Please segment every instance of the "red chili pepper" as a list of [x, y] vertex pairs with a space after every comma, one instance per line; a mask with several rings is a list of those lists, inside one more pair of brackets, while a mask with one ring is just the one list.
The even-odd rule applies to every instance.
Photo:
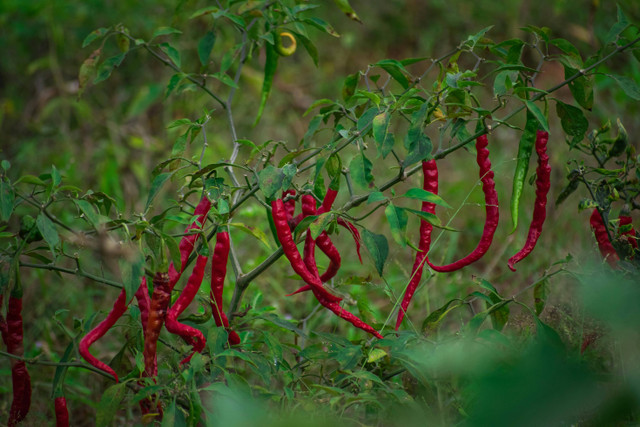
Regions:
[[[0, 316], [0, 332], [9, 353], [20, 357], [24, 356], [23, 337], [22, 306], [22, 289], [18, 287], [13, 290], [9, 298], [6, 320]], [[24, 361], [11, 358], [12, 371], [13, 399], [9, 414], [8, 425], [12, 427], [24, 420], [28, 413], [30, 408], [31, 398], [31, 379]], [[2, 300], [0, 297], [0, 305]]]
[[141, 314], [141, 321], [143, 332], [143, 334], [146, 334], [146, 326], [148, 322], [149, 313], [150, 307], [150, 298], [147, 286], [146, 277], [143, 277], [140, 286], [135, 295], [138, 302], [138, 306]]
[[620, 259], [609, 239], [606, 227], [600, 214], [600, 212], [595, 207], [590, 218], [590, 225], [594, 232], [599, 249], [602, 257], [606, 259], [610, 266], [614, 267]]
[[157, 272], [153, 279], [153, 292], [151, 300], [148, 323], [147, 323], [145, 344], [143, 353], [145, 364], [145, 376], [152, 377], [157, 375], [156, 354], [158, 338], [167, 313], [167, 308], [170, 302], [171, 292], [169, 281], [169, 274], [162, 272]]
[[90, 346], [96, 341], [106, 334], [107, 331], [111, 328], [127, 309], [127, 305], [124, 288], [122, 289], [113, 306], [112, 310], [108, 313], [107, 317], [92, 330], [83, 337], [79, 344], [79, 354], [91, 365], [113, 376], [118, 383], [119, 379], [116, 373], [110, 367], [93, 356], [89, 351]]
[[[331, 294], [323, 286], [318, 273], [314, 257], [315, 242], [308, 232], [305, 247], [305, 257], [307, 264], [302, 259], [291, 234], [287, 221], [282, 200], [278, 199], [272, 202], [272, 214], [278, 237], [284, 252], [295, 272], [308, 284], [319, 302], [324, 306], [332, 311], [340, 317], [350, 322], [355, 326], [368, 332], [379, 338], [383, 338], [376, 330], [349, 312], [343, 309], [339, 304], [341, 298]], [[308, 266], [313, 268], [309, 271]]]
[[537, 176], [536, 183], [536, 197], [532, 221], [530, 225], [527, 239], [522, 249], [508, 260], [508, 265], [511, 270], [515, 271], [514, 265], [529, 255], [533, 250], [541, 233], [546, 216], [547, 195], [550, 188], [550, 176], [551, 168], [549, 164], [549, 157], [546, 152], [546, 150], [549, 134], [545, 131], [538, 131], [536, 136], [535, 147], [538, 158]]
[[204, 275], [208, 257], [204, 256], [198, 256], [195, 265], [186, 285], [178, 298], [168, 312], [165, 321], [165, 326], [168, 331], [174, 334], [180, 335], [187, 343], [193, 346], [193, 352], [187, 357], [181, 361], [181, 365], [189, 362], [195, 352], [200, 352], [204, 349], [206, 341], [202, 332], [195, 328], [178, 322], [177, 317], [185, 310], [195, 297], [201, 285]]
[[485, 197], [486, 220], [482, 236], [476, 248], [467, 256], [453, 263], [442, 266], [435, 266], [426, 258], [427, 264], [434, 270], [440, 272], [450, 272], [458, 270], [480, 259], [488, 250], [492, 242], [494, 234], [497, 228], [499, 220], [498, 195], [495, 189], [494, 173], [491, 169], [491, 163], [489, 159], [488, 139], [486, 134], [477, 138], [476, 142], [477, 158], [477, 163], [480, 169], [479, 176], [483, 185], [483, 190]]
[[[295, 211], [295, 207], [296, 203], [295, 198], [290, 198], [289, 200], [285, 201], [284, 202], [285, 209], [287, 216], [288, 220], [290, 220], [294, 217]], [[284, 200], [286, 196], [295, 196], [296, 194], [296, 190], [292, 189], [291, 189], [284, 191], [282, 194], [283, 200]]]
[[234, 331], [229, 329], [229, 321], [223, 309], [223, 293], [225, 277], [226, 277], [228, 257], [230, 250], [230, 239], [227, 231], [217, 233], [216, 242], [212, 259], [211, 282], [211, 291], [210, 296], [212, 312], [216, 326], [226, 328], [229, 334], [228, 341], [231, 345], [236, 345], [240, 344], [241, 340], [238, 334]]
[[[627, 237], [628, 241], [634, 249], [638, 249], [638, 240], [636, 237], [636, 233], [633, 227], [627, 231], [619, 234]], [[619, 215], [619, 227], [628, 225], [632, 223], [632, 217], [624, 215]]]
[[[415, 292], [420, 282], [426, 257], [429, 251], [431, 242], [431, 235], [433, 227], [428, 221], [421, 219], [420, 224], [420, 238], [418, 246], [419, 250], [416, 255], [411, 274], [411, 278], [404, 295], [397, 318], [395, 330], [398, 330], [400, 326]], [[432, 160], [422, 162], [423, 180], [423, 189], [434, 194], [438, 194], [438, 171], [436, 161]], [[435, 214], [435, 204], [427, 202], [422, 202], [421, 209], [423, 212]]]
[[56, 419], [56, 427], [69, 427], [69, 416], [66, 399], [65, 397], [58, 397], [54, 399], [54, 403]]
[[[181, 256], [181, 271], [177, 272], [172, 262], [169, 268], [169, 277], [170, 289], [172, 290], [179, 279], [186, 266], [189, 257], [194, 248], [195, 243], [199, 236], [199, 234], [190, 234], [183, 236], [179, 244], [179, 249]], [[185, 233], [188, 233], [192, 230], [197, 229], [201, 229], [205, 221], [210, 208], [211, 204], [207, 197], [204, 195], [195, 209], [194, 214], [198, 216], [193, 223], [186, 228]]]

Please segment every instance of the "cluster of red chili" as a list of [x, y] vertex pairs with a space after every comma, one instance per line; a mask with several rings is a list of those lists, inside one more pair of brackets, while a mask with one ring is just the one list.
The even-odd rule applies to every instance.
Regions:
[[[383, 338], [374, 328], [350, 312], [340, 306], [341, 298], [331, 293], [323, 284], [334, 277], [340, 267], [341, 259], [337, 250], [325, 230], [315, 240], [309, 230], [307, 233], [302, 257], [292, 236], [292, 231], [304, 217], [315, 215], [320, 215], [330, 211], [337, 195], [337, 190], [329, 188], [320, 207], [316, 208], [316, 202], [313, 196], [306, 194], [301, 196], [302, 213], [294, 217], [295, 209], [295, 190], [284, 191], [283, 196], [288, 200], [278, 199], [272, 202], [272, 214], [277, 236], [281, 244], [285, 255], [296, 273], [303, 279], [306, 284], [290, 295], [310, 290], [314, 295], [320, 304], [348, 322], [378, 338]], [[326, 272], [320, 276], [315, 258], [315, 249], [317, 245], [331, 261]], [[342, 218], [338, 218], [338, 224], [348, 229], [352, 234], [356, 242], [358, 255], [360, 258], [360, 234], [355, 226]]]
[[[171, 263], [168, 272], [157, 272], [153, 278], [153, 290], [150, 298], [146, 278], [142, 279], [140, 286], [135, 295], [139, 306], [144, 337], [144, 348], [143, 352], [145, 365], [144, 376], [152, 378], [157, 375], [157, 341], [163, 325], [170, 332], [178, 335], [193, 347], [193, 352], [180, 363], [187, 363], [196, 351], [201, 352], [204, 348], [206, 342], [202, 332], [185, 324], [178, 322], [177, 318], [195, 298], [203, 280], [208, 257], [202, 255], [198, 255], [195, 265], [185, 287], [174, 304], [170, 308], [171, 294], [182, 274], [200, 233], [191, 233], [203, 227], [211, 205], [207, 198], [203, 197], [193, 213], [197, 216], [196, 221], [187, 228], [179, 246], [182, 267], [179, 272]], [[212, 257], [210, 302], [216, 326], [225, 328], [229, 331], [228, 342], [233, 345], [240, 344], [240, 338], [236, 332], [229, 329], [229, 322], [222, 308], [222, 296], [230, 246], [229, 233], [225, 231], [217, 233], [215, 249]], [[107, 332], [125, 312], [129, 304], [123, 288], [108, 316], [79, 342], [79, 350], [82, 357], [95, 367], [111, 375], [118, 381], [118, 376], [110, 367], [93, 356], [89, 351], [90, 346]], [[143, 401], [140, 405], [144, 413], [149, 413], [151, 409], [150, 401]], [[157, 405], [158, 410], [161, 415], [161, 407]]]
[[[479, 175], [485, 197], [486, 218], [482, 236], [477, 246], [470, 254], [459, 260], [449, 264], [441, 266], [434, 265], [428, 258], [433, 226], [425, 220], [421, 220], [420, 231], [420, 240], [409, 283], [400, 306], [396, 323], [396, 330], [400, 327], [412, 298], [420, 282], [424, 265], [428, 265], [437, 272], [452, 272], [460, 269], [480, 259], [487, 253], [498, 225], [499, 219], [498, 196], [495, 188], [494, 175], [489, 158], [488, 141], [487, 135], [482, 135], [476, 139], [477, 162], [479, 169]], [[550, 173], [549, 158], [546, 152], [548, 133], [544, 131], [537, 131], [535, 146], [538, 157], [538, 162], [536, 186], [536, 197], [532, 221], [530, 225], [527, 239], [522, 249], [508, 260], [508, 265], [511, 270], [516, 271], [514, 265], [532, 252], [541, 233], [546, 215], [547, 194], [550, 187]], [[423, 176], [423, 189], [434, 194], [438, 194], [438, 171], [435, 159], [422, 162]], [[421, 210], [431, 214], [435, 213], [435, 204], [423, 201]]]
[[[601, 214], [597, 208], [595, 208], [590, 218], [590, 224], [595, 236], [599, 250], [602, 256], [612, 267], [616, 267], [620, 259], [618, 254], [610, 240], [606, 227]], [[638, 240], [635, 229], [632, 227], [628, 230], [624, 232], [620, 232], [620, 228], [630, 225], [633, 222], [631, 216], [621, 215], [619, 216], [618, 237], [622, 238], [623, 235], [634, 250], [638, 248]]]

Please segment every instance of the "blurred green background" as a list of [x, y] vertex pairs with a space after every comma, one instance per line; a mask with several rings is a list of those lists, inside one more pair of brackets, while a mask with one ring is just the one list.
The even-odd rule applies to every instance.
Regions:
[[[158, 26], [173, 26], [184, 32], [170, 40], [183, 54], [185, 68], [197, 64], [196, 42], [207, 29], [203, 22], [187, 20], [193, 11], [209, 4], [202, 1], [85, 1], [3, 0], [0, 5], [0, 158], [11, 161], [10, 178], [49, 171], [53, 164], [64, 175], [65, 183], [113, 195], [125, 217], [143, 210], [155, 164], [169, 157], [177, 132], [166, 127], [173, 119], [200, 117], [203, 108], [214, 108], [210, 98], [196, 91], [185, 91], [162, 99], [172, 71], [142, 51], [128, 57], [109, 80], [88, 88], [78, 100], [78, 69], [96, 46], [81, 48], [82, 40], [94, 29], [122, 23], [134, 37], [148, 38]], [[531, 383], [566, 384], [554, 392], [574, 396], [576, 401], [608, 406], [627, 416], [639, 394], [638, 366], [628, 366], [638, 348], [630, 344], [628, 325], [637, 322], [637, 307], [628, 305], [627, 292], [637, 297], [637, 288], [611, 292], [611, 302], [597, 303], [608, 291], [581, 287], [594, 281], [568, 274], [552, 277], [544, 320], [559, 332], [568, 349], [556, 351], [553, 343], [537, 341], [524, 345], [525, 338], [537, 329], [528, 311], [514, 305], [504, 338], [486, 337], [490, 351], [475, 358], [476, 344], [456, 340], [441, 347], [429, 341], [406, 347], [394, 357], [415, 368], [414, 378], [393, 377], [392, 390], [402, 390], [440, 408], [424, 414], [418, 407], [394, 417], [419, 425], [422, 416], [446, 426], [464, 407], [456, 403], [468, 392], [477, 391], [482, 397], [469, 407], [479, 425], [498, 425], [495, 417], [506, 417], [505, 425], [560, 425], [583, 407], [577, 403], [566, 411], [545, 405], [552, 390]], [[497, 41], [526, 36], [519, 28], [529, 25], [550, 27], [554, 36], [568, 39], [586, 55], [596, 52], [602, 39], [616, 19], [616, 3], [593, 0], [475, 2], [466, 0], [402, 1], [351, 1], [363, 24], [348, 19], [331, 1], [315, 11], [342, 35], [339, 39], [317, 32], [312, 36], [320, 54], [318, 68], [302, 50], [280, 61], [268, 107], [259, 125], [252, 127], [259, 99], [263, 60], [257, 52], [246, 65], [233, 105], [238, 136], [260, 143], [273, 138], [294, 147], [304, 135], [310, 117], [301, 116], [316, 98], [338, 98], [344, 78], [383, 58], [439, 57], [482, 28], [493, 26], [487, 36]], [[576, 210], [581, 190], [557, 210], [550, 204], [547, 226], [535, 253], [512, 275], [503, 261], [527, 237], [524, 226], [513, 236], [506, 225], [497, 230], [493, 251], [473, 268], [473, 274], [487, 278], [506, 297], [534, 282], [551, 265], [572, 253], [574, 260], [567, 269], [580, 273], [596, 260], [596, 248], [588, 226], [588, 213]], [[57, 310], [60, 321], [70, 327], [74, 319], [108, 308], [116, 293], [84, 280], [29, 270], [26, 283], [25, 339], [27, 355], [44, 354], [48, 360], [58, 358], [67, 344], [54, 319]], [[482, 229], [481, 195], [477, 189], [470, 196], [477, 174], [472, 157], [457, 153], [442, 161], [441, 195], [454, 207], [467, 203], [451, 224], [465, 234], [448, 233], [433, 246], [437, 261], [454, 258], [474, 245]], [[376, 321], [383, 323], [390, 314], [392, 292], [397, 297], [407, 283], [413, 252], [392, 244], [384, 281], [378, 277], [369, 259], [362, 266], [352, 257], [346, 259], [337, 284], [346, 287], [353, 276], [366, 278], [366, 290], [352, 287], [351, 294], [369, 306]], [[309, 298], [283, 298], [297, 285], [284, 261], [277, 263], [251, 285], [243, 302], [256, 308], [275, 307], [281, 317], [304, 318], [314, 307]], [[637, 149], [640, 106], [603, 75], [596, 79], [596, 101], [589, 118], [592, 127], [620, 118]], [[462, 298], [478, 286], [467, 270], [430, 278], [414, 299], [410, 316], [417, 330], [426, 316], [452, 298]], [[105, 386], [82, 371], [69, 371], [73, 425], [90, 425], [100, 391]], [[491, 153], [499, 192], [506, 208], [519, 133], [503, 126], [493, 134], [496, 149]], [[552, 160], [552, 201], [565, 184], [566, 160], [576, 154], [568, 152], [557, 118], [551, 113], [552, 137], [549, 148]], [[233, 146], [223, 112], [216, 110], [208, 130], [210, 149], [205, 153], [208, 163], [229, 157]], [[34, 420], [44, 421], [52, 369], [34, 364]], [[261, 262], [273, 249], [258, 245], [250, 236], [237, 233], [235, 244], [247, 270]], [[640, 62], [627, 53], [613, 59], [603, 67], [640, 81]], [[329, 316], [315, 316], [308, 328], [330, 330], [350, 339], [362, 335]], [[586, 361], [577, 356], [586, 333], [598, 333], [611, 327], [617, 331], [598, 343]], [[232, 29], [219, 27], [212, 57], [216, 61], [238, 41]], [[263, 210], [256, 204], [238, 213], [238, 221], [266, 229]], [[565, 79], [561, 67], [549, 65], [537, 80], [540, 87], [549, 87]], [[472, 317], [461, 310], [444, 322], [443, 331], [455, 332]], [[618, 2], [632, 22], [640, 22], [640, 2], [629, 0]], [[228, 425], [249, 425], [266, 410], [258, 406], [242, 420], [231, 418]], [[8, 391], [9, 363], [0, 357], [1, 391]], [[343, 254], [353, 252], [349, 236], [342, 232], [336, 243]], [[521, 404], [538, 398], [543, 419]], [[285, 343], [292, 338], [269, 323], [264, 327]], [[599, 375], [615, 377], [613, 384], [600, 394]], [[521, 206], [532, 206], [533, 190], [528, 186]], [[102, 351], [116, 353], [120, 347], [105, 340]], [[0, 397], [0, 414], [8, 409], [8, 392]], [[197, 139], [186, 156], [198, 155], [202, 142]], [[611, 315], [621, 310], [630, 316], [628, 324]], [[631, 370], [627, 381], [618, 381], [621, 368]], [[244, 321], [248, 330], [262, 323], [254, 318]], [[584, 294], [591, 309], [586, 315], [579, 296]], [[348, 413], [348, 396], [346, 402], [328, 399]], [[508, 347], [505, 357], [496, 361], [495, 350]], [[526, 304], [534, 305], [531, 292], [521, 296]], [[380, 230], [377, 217], [371, 218], [370, 228]], [[508, 222], [508, 209], [501, 209], [504, 224]], [[434, 355], [426, 361], [417, 356], [426, 352]], [[122, 422], [131, 422], [130, 414], [120, 414]], [[410, 185], [417, 186], [421, 180], [414, 175]], [[605, 318], [590, 323], [591, 314]], [[161, 197], [176, 198], [170, 189]], [[554, 95], [561, 99], [569, 93], [560, 91]], [[250, 384], [257, 383], [247, 368]], [[464, 355], [459, 362], [449, 354]], [[520, 220], [529, 223], [529, 211]]]

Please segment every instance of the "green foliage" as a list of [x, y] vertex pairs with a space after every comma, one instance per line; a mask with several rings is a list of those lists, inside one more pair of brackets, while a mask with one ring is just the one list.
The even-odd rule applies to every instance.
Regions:
[[[309, 425], [467, 424], [475, 425], [631, 424], [637, 421], [640, 404], [635, 324], [639, 262], [637, 219], [640, 173], [635, 139], [638, 90], [638, 5], [532, 3], [528, 22], [545, 22], [521, 28], [520, 12], [508, 6], [435, 1], [420, 7], [393, 1], [367, 8], [342, 0], [329, 4], [283, 1], [117, 3], [109, 8], [93, 0], [69, 9], [40, 1], [0, 5], [0, 21], [8, 30], [2, 80], [11, 82], [0, 101], [0, 123], [7, 142], [0, 153], [0, 294], [6, 302], [12, 289], [25, 289], [25, 354], [37, 384], [50, 382], [52, 365], [56, 367], [50, 394], [69, 398], [73, 424], [117, 425], [144, 422], [166, 425]], [[599, 209], [618, 259], [610, 268], [592, 260], [593, 244], [584, 212], [554, 215], [523, 272], [507, 277], [505, 256], [527, 233], [522, 229], [511, 239], [499, 234], [487, 258], [452, 274], [425, 274], [407, 316], [407, 328], [396, 333], [388, 329], [410, 278], [419, 220], [441, 229], [430, 245], [449, 260], [473, 246], [483, 229], [473, 205], [479, 204], [477, 174], [469, 156], [474, 138], [488, 132], [499, 195], [511, 187], [513, 225], [528, 214], [533, 192], [525, 183], [536, 128], [551, 131], [549, 149], [555, 173], [568, 165], [567, 187], [551, 189], [557, 204], [577, 197], [579, 209]], [[188, 312], [179, 320], [203, 333], [207, 346], [186, 365], [180, 365], [193, 346], [162, 330], [156, 378], [145, 377], [143, 315], [135, 302], [91, 351], [121, 375], [121, 384], [76, 357], [77, 341], [123, 287], [130, 303], [144, 276], [147, 281], [170, 260], [188, 278], [196, 255], [210, 255], [218, 232], [229, 229], [232, 239], [231, 263], [222, 310], [230, 319], [230, 328], [216, 327], [207, 276]], [[295, 239], [327, 233], [341, 255], [341, 271], [324, 286], [342, 305], [384, 336], [376, 341], [320, 305], [317, 290], [284, 297], [302, 284], [284, 261], [270, 209], [285, 189], [316, 197], [319, 207], [329, 188], [339, 193], [331, 208], [291, 225]], [[416, 175], [427, 158], [442, 163], [440, 195], [423, 190]], [[29, 423], [36, 425], [50, 420], [48, 401], [37, 388]], [[213, 203], [201, 229], [183, 231], [194, 222], [193, 206], [203, 196]], [[288, 32], [302, 49], [282, 50], [281, 33]], [[370, 254], [359, 265], [348, 234]], [[181, 250], [198, 236], [196, 247], [183, 264]], [[3, 353], [1, 370], [9, 385], [9, 353]], [[186, 277], [173, 288], [174, 301], [187, 285]], [[421, 202], [438, 205], [436, 214], [419, 209]], [[315, 255], [320, 272], [326, 271], [327, 258]], [[228, 345], [233, 332], [240, 333], [240, 345]], [[581, 239], [575, 248], [560, 240]], [[151, 413], [138, 414], [143, 405], [151, 405]], [[609, 120], [618, 115], [615, 132]], [[637, 216], [623, 225], [622, 216]]]

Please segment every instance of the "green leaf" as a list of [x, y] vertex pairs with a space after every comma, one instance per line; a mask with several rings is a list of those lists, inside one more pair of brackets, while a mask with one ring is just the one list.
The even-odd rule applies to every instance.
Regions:
[[565, 133], [573, 138], [571, 144], [572, 147], [583, 140], [584, 136], [588, 129], [588, 122], [581, 109], [568, 104], [563, 103], [562, 101], [556, 100], [556, 112], [561, 121], [561, 125]]
[[384, 201], [389, 200], [384, 195], [382, 192], [374, 192], [370, 193], [368, 198], [367, 200], [367, 204], [370, 204]]
[[209, 14], [213, 13], [217, 13], [219, 10], [219, 8], [215, 6], [208, 6], [198, 10], [190, 15], [189, 19], [193, 19]]
[[15, 197], [13, 188], [9, 182], [1, 177], [0, 178], [0, 221], [8, 221], [11, 216], [14, 208], [14, 203]]
[[458, 231], [450, 227], [443, 226], [439, 218], [434, 214], [415, 209], [407, 208], [403, 208], [408, 212], [413, 214], [417, 216], [421, 219], [426, 221], [432, 225], [439, 228], [452, 231]]
[[[593, 90], [594, 82], [593, 76], [582, 75], [569, 83], [569, 88], [578, 105], [591, 112], [593, 106], [594, 96]], [[576, 74], [578, 70], [565, 66], [565, 80]]]
[[197, 48], [198, 56], [201, 64], [204, 66], [208, 65], [210, 55], [213, 48], [216, 40], [216, 36], [214, 32], [210, 30], [199, 40]]
[[373, 233], [366, 229], [363, 229], [362, 234], [362, 239], [365, 246], [368, 250], [374, 260], [374, 264], [380, 276], [382, 276], [385, 263], [388, 256], [389, 248], [386, 237], [383, 235]]
[[[137, 291], [140, 286], [144, 273], [145, 262], [144, 257], [137, 253], [131, 260], [120, 259], [119, 264], [126, 296], [126, 301], [130, 301]], [[176, 264], [176, 270], [181, 272], [181, 267]], [[178, 259], [178, 265], [180, 262]]]
[[177, 73], [172, 76], [167, 85], [165, 92], [164, 99], [166, 100], [178, 85], [187, 75], [183, 73]]
[[334, 0], [334, 2], [343, 13], [349, 18], [353, 20], [362, 24], [362, 22], [354, 10], [351, 6], [349, 2], [349, 0]]
[[355, 73], [347, 76], [344, 81], [342, 88], [342, 96], [344, 101], [348, 101], [354, 94], [356, 90], [359, 79], [359, 73]]
[[82, 48], [86, 47], [94, 41], [99, 39], [105, 36], [110, 30], [109, 28], [98, 28], [87, 35], [83, 41], [82, 46]]
[[268, 249], [271, 249], [267, 235], [259, 228], [253, 226], [249, 226], [245, 224], [237, 222], [233, 222], [228, 224], [230, 226], [235, 227], [243, 231], [252, 236], [263, 243]]
[[361, 153], [353, 158], [349, 165], [350, 174], [355, 183], [362, 188], [367, 188], [371, 187], [373, 182], [374, 178], [372, 174], [372, 170], [373, 166], [371, 162], [364, 154], [365, 153]]
[[148, 210], [153, 200], [156, 196], [165, 182], [173, 175], [173, 172], [165, 172], [167, 173], [162, 173], [156, 176], [153, 181], [150, 188], [147, 200], [145, 206], [145, 212]]
[[179, 245], [175, 239], [163, 233], [161, 235], [169, 251], [170, 258], [174, 265], [175, 271], [182, 271], [182, 260]]
[[310, 39], [303, 35], [297, 32], [294, 32], [297, 38], [302, 44], [306, 51], [313, 61], [315, 66], [318, 67], [318, 51], [316, 47]]
[[302, 22], [310, 25], [326, 33], [335, 37], [340, 37], [340, 35], [328, 22], [316, 17], [312, 17], [307, 19], [303, 19]]
[[635, 81], [631, 78], [627, 76], [617, 75], [610, 75], [616, 82], [625, 93], [626, 95], [635, 100], [640, 100], [640, 89]]
[[527, 108], [535, 117], [539, 123], [545, 131], [549, 132], [549, 128], [547, 120], [544, 114], [533, 102], [527, 100], [523, 101], [525, 102]]
[[318, 128], [322, 122], [322, 115], [315, 115], [312, 119], [309, 124], [308, 129], [305, 134], [303, 138], [303, 145], [306, 149], [311, 146], [311, 139], [315, 134]]
[[101, 219], [99, 214], [95, 210], [94, 206], [86, 200], [74, 200], [74, 202], [82, 212], [85, 218], [95, 229], [99, 229], [98, 228], [101, 223]]
[[547, 298], [549, 294], [548, 289], [549, 286], [547, 278], [539, 283], [535, 285], [533, 293], [534, 298], [534, 302], [536, 315], [540, 315], [544, 309], [546, 304]]
[[210, 76], [220, 81], [226, 85], [233, 88], [237, 89], [238, 87], [234, 80], [225, 73], [219, 72], [214, 73]]
[[[489, 295], [494, 307], [487, 303], [487, 309], [489, 309], [489, 313], [494, 330], [502, 331], [504, 327], [508, 321], [510, 313], [509, 307], [506, 303], [500, 304], [504, 300], [492, 291]], [[494, 305], [498, 305], [497, 307]]]
[[391, 59], [387, 59], [379, 61], [374, 65], [383, 69], [406, 90], [409, 86], [409, 81], [405, 74], [408, 73], [404, 67], [399, 61]]
[[439, 196], [423, 189], [417, 188], [411, 188], [403, 195], [399, 197], [406, 197], [404, 198], [416, 199], [425, 202], [432, 203], [448, 208], [452, 207], [447, 203]]
[[282, 187], [284, 176], [282, 170], [275, 167], [271, 165], [269, 165], [259, 172], [259, 186], [263, 194], [267, 198], [272, 198]]
[[450, 312], [456, 308], [463, 305], [461, 301], [457, 299], [454, 299], [449, 301], [442, 306], [438, 309], [429, 314], [425, 319], [422, 324], [422, 330], [424, 334], [428, 335], [436, 332], [440, 323], [446, 316]]
[[265, 43], [266, 58], [265, 63], [264, 76], [261, 94], [261, 98], [257, 116], [253, 124], [255, 126], [259, 122], [271, 90], [277, 66], [279, 56], [275, 50], [274, 46], [268, 43]]
[[55, 253], [55, 248], [60, 244], [59, 236], [54, 223], [41, 211], [36, 220], [36, 224], [38, 229], [49, 246], [52, 253]]
[[311, 233], [313, 239], [317, 239], [320, 234], [324, 231], [332, 220], [333, 219], [333, 215], [329, 213], [325, 213], [318, 216], [309, 226], [309, 230]]
[[117, 383], [107, 388], [104, 392], [97, 407], [96, 416], [96, 427], [105, 427], [110, 426], [116, 413], [120, 408], [122, 402], [126, 394], [126, 390], [127, 382], [123, 382], [121, 383]]
[[408, 216], [405, 209], [396, 206], [392, 203], [389, 203], [385, 209], [385, 214], [389, 223], [392, 236], [397, 243], [404, 247], [406, 246], [406, 228], [408, 220]]
[[420, 161], [427, 159], [430, 155], [433, 147], [430, 138], [421, 131], [417, 139], [413, 141], [406, 158], [404, 159], [403, 164], [405, 168], [410, 166]]
[[374, 363], [379, 360], [387, 356], [388, 354], [386, 351], [380, 348], [376, 348], [372, 349], [367, 358], [367, 363]]
[[366, 129], [373, 123], [374, 119], [378, 114], [379, 110], [377, 107], [371, 107], [364, 112], [357, 120], [356, 129], [362, 133]]
[[179, 30], [171, 27], [163, 26], [165, 27], [160, 27], [156, 29], [153, 33], [151, 38], [150, 41], [158, 37], [166, 35], [175, 34], [182, 34], [182, 31]]
[[92, 83], [96, 84], [109, 78], [114, 68], [120, 66], [122, 62], [126, 57], [126, 53], [121, 53], [117, 55], [109, 58], [102, 62], [99, 67], [97, 73], [96, 77]]
[[171, 45], [168, 43], [160, 43], [160, 48], [175, 65], [176, 67], [180, 68], [181, 66], [181, 61], [180, 54], [177, 49], [176, 49]]
[[391, 151], [395, 142], [393, 135], [389, 133], [390, 116], [389, 112], [384, 112], [373, 117], [372, 130], [379, 156], [380, 154], [384, 159]]
[[161, 424], [161, 427], [174, 427], [179, 424], [176, 423], [176, 400], [174, 397], [169, 405], [163, 412], [163, 416]]

